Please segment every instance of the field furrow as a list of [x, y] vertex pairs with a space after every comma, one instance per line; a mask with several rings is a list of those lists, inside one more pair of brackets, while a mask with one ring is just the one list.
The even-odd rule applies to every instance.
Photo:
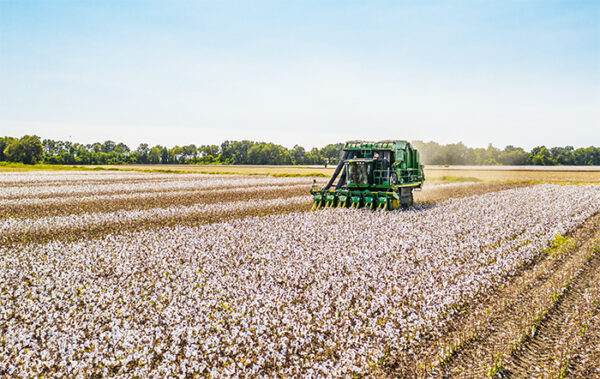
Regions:
[[71, 214], [64, 216], [53, 216], [28, 219], [5, 219], [0, 226], [0, 243], [7, 246], [16, 244], [45, 243], [53, 240], [72, 241], [84, 238], [88, 239], [95, 238], [108, 234], [139, 229], [150, 229], [173, 225], [191, 225], [215, 222], [242, 217], [294, 211], [305, 211], [310, 209], [311, 204], [309, 196], [294, 196], [294, 192], [287, 194], [280, 192], [276, 197], [268, 199], [255, 198], [245, 201], [237, 201], [210, 203], [204, 203], [188, 206], [171, 206], [164, 208], [152, 208], [148, 209], [136, 208], [132, 210], [120, 210], [109, 212]]
[[[479, 377], [510, 374], [506, 367], [510, 357], [532, 336], [537, 334], [538, 327], [549, 311], [555, 307], [563, 292], [587, 265], [591, 252], [595, 251], [600, 241], [600, 214], [591, 218], [570, 237], [541, 256], [541, 260], [523, 271], [510, 282], [493, 293], [480, 299], [480, 305], [463, 310], [470, 316], [454, 320], [450, 330], [445, 332], [442, 341], [437, 343], [440, 350], [437, 360], [419, 363], [420, 366], [429, 367], [428, 373], [433, 377], [442, 375], [452, 377]], [[524, 363], [530, 374], [536, 373], [536, 369]], [[540, 351], [532, 355], [544, 354]]]
[[588, 321], [583, 323], [579, 332], [580, 339], [574, 344], [568, 356], [563, 359], [563, 363], [561, 367], [566, 376], [570, 376], [576, 378], [600, 378], [600, 365], [597, 363], [600, 362], [600, 303], [598, 285], [598, 281], [595, 287], [596, 291], [593, 297], [590, 301], [593, 305], [590, 310], [591, 316]]
[[63, 197], [38, 199], [26, 199], [9, 203], [0, 201], [1, 208], [0, 219], [21, 219], [73, 215], [94, 212], [112, 212], [120, 210], [148, 209], [153, 208], [165, 208], [171, 206], [188, 206], [196, 204], [207, 204], [236, 201], [245, 201], [271, 199], [305, 195], [309, 192], [310, 186], [305, 184], [281, 185], [251, 186], [220, 188], [209, 188], [198, 190], [186, 190], [158, 192], [147, 192], [112, 194], [104, 195]]
[[215, 178], [203, 177], [194, 179], [177, 181], [155, 181], [151, 180], [140, 183], [113, 183], [91, 184], [48, 186], [8, 187], [0, 190], [0, 200], [17, 200], [29, 198], [39, 199], [66, 196], [83, 196], [107, 194], [147, 192], [156, 192], [180, 190], [192, 190], [271, 185], [292, 184], [310, 184], [310, 180], [306, 178], [267, 178], [263, 177], [239, 178], [221, 177]]
[[600, 234], [595, 240], [594, 246], [590, 248], [587, 259], [578, 272], [565, 285], [564, 292], [556, 295], [556, 301], [547, 309], [539, 323], [507, 359], [503, 372], [510, 377], [542, 376], [549, 377], [557, 377], [566, 374], [575, 368], [576, 363], [571, 356], [572, 348], [581, 343], [577, 340], [585, 337], [586, 329], [585, 325], [589, 323], [598, 309], [598, 296], [600, 296]]

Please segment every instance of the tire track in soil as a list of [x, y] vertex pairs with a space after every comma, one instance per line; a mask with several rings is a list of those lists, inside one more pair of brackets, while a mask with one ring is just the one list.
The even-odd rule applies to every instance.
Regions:
[[591, 317], [587, 332], [583, 337], [574, 353], [574, 358], [568, 368], [568, 376], [575, 378], [600, 378], [600, 348], [600, 307], [595, 309], [595, 314]]
[[[518, 340], [521, 333], [530, 323], [530, 317], [540, 310], [540, 301], [533, 300], [547, 297], [549, 288], [555, 283], [566, 283], [565, 271], [576, 272], [583, 266], [580, 262], [585, 254], [586, 247], [600, 228], [600, 214], [590, 217], [580, 230], [575, 232], [574, 239], [576, 244], [572, 252], [558, 258], [548, 257], [534, 266], [533, 271], [539, 265], [548, 265], [545, 269], [529, 281], [519, 292], [502, 299], [493, 299], [498, 306], [486, 321], [478, 324], [477, 330], [459, 328], [460, 334], [465, 335], [475, 331], [476, 337], [464, 341], [460, 347], [443, 365], [435, 367], [427, 376], [432, 377], [444, 377], [479, 378], [488, 377], [491, 368], [503, 352], [510, 350], [511, 341]], [[504, 370], [499, 373], [499, 377], [507, 377]], [[518, 377], [516, 373], [512, 377]]]
[[566, 330], [570, 327], [569, 320], [577, 316], [577, 306], [584, 294], [585, 290], [600, 280], [600, 255], [596, 250], [592, 256], [551, 309], [537, 328], [534, 336], [529, 338], [525, 343], [512, 354], [503, 376], [511, 378], [532, 377], [545, 377], [552, 373], [559, 372], [560, 359], [566, 346], [570, 341], [565, 341]]

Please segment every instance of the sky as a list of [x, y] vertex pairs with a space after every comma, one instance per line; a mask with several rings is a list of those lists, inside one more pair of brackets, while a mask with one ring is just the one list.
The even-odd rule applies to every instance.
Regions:
[[41, 137], [88, 143], [107, 140], [121, 141], [133, 147], [143, 142], [154, 145], [219, 144], [225, 140], [248, 139], [309, 148], [349, 140], [405, 139], [453, 143], [461, 141], [471, 147], [516, 145], [529, 149], [535, 146], [600, 146], [600, 1], [324, 1], [62, 1], [0, 0], [0, 135], [36, 134]]

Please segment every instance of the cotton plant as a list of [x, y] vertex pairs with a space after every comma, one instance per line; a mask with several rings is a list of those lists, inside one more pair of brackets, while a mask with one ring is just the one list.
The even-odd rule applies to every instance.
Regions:
[[[98, 239], [0, 247], [0, 339], [0, 373], [12, 376], [64, 375], [181, 376], [196, 374], [219, 377], [302, 376], [310, 377], [364, 375], [393, 355], [407, 351], [428, 334], [437, 333], [456, 308], [483, 291], [505, 283], [520, 266], [535, 259], [557, 235], [570, 232], [600, 208], [600, 189], [593, 186], [540, 185], [439, 202], [401, 212], [337, 209], [240, 218], [194, 227], [177, 226], [132, 232], [118, 231]], [[124, 221], [142, 217], [176, 218], [191, 212], [213, 212], [217, 215], [275, 205], [290, 198], [121, 212], [32, 220], [24, 225], [11, 224], [11, 229], [54, 228], [64, 234], [81, 223]], [[306, 202], [306, 196], [291, 201]]]
[[118, 200], [137, 200], [142, 202], [146, 199], [156, 198], [160, 196], [185, 195], [194, 192], [199, 192], [217, 195], [221, 193], [259, 194], [266, 191], [271, 191], [289, 188], [302, 188], [307, 187], [307, 183], [295, 184], [282, 183], [275, 185], [246, 185], [231, 187], [192, 188], [179, 190], [154, 191], [128, 192], [107, 193], [88, 195], [80, 195], [80, 194], [64, 196], [39, 198], [35, 197], [0, 199], [0, 206], [51, 206], [58, 207], [63, 206], [76, 205], [91, 202], [108, 202]]
[[204, 175], [178, 174], [182, 177], [174, 177], [167, 181], [163, 176], [152, 177], [142, 181], [122, 182], [118, 181], [109, 183], [83, 182], [78, 184], [66, 183], [47, 185], [17, 185], [0, 187], [0, 199], [39, 198], [61, 196], [86, 196], [98, 194], [131, 193], [149, 191], [167, 191], [197, 189], [224, 188], [270, 185], [287, 184], [306, 184], [308, 179], [300, 177], [285, 178], [267, 177], [251, 177], [236, 175]]

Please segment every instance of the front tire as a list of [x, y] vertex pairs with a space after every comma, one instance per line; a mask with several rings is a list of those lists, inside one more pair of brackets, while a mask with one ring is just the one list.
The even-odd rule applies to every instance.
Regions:
[[403, 209], [405, 209], [413, 205], [414, 201], [412, 190], [412, 188], [411, 188], [409, 196], [401, 197], [400, 202]]

